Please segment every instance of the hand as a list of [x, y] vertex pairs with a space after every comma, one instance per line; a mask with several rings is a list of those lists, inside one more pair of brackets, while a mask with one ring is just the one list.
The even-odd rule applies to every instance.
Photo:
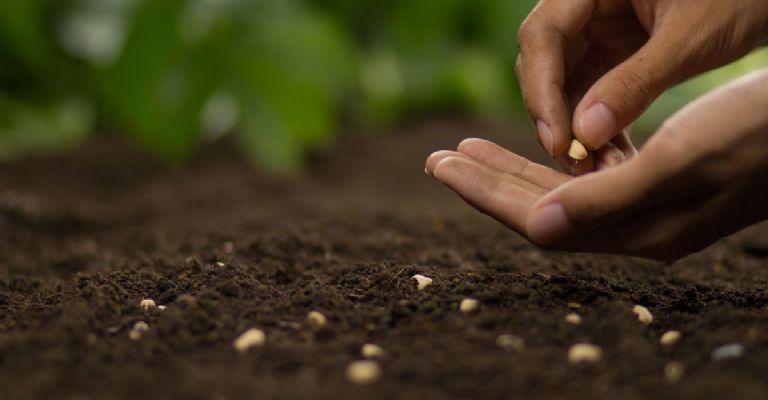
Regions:
[[427, 159], [427, 171], [481, 211], [490, 215], [535, 243], [550, 249], [625, 254], [670, 261], [704, 248], [717, 239], [768, 217], [768, 112], [768, 70], [749, 76], [722, 88], [692, 103], [668, 120], [636, 157], [618, 166], [580, 177], [571, 177], [525, 159], [484, 140], [469, 139], [462, 142], [456, 151], [438, 151]]
[[[528, 112], [536, 125], [540, 142], [550, 155], [557, 158], [569, 173], [578, 175], [618, 163], [632, 156], [634, 152], [624, 130], [662, 93], [671, 86], [692, 76], [723, 65], [739, 58], [768, 40], [768, 3], [764, 0], [542, 0], [523, 24], [519, 33], [520, 54], [517, 70]], [[567, 158], [566, 153], [572, 138], [571, 132], [579, 141], [598, 152], [578, 164]]]

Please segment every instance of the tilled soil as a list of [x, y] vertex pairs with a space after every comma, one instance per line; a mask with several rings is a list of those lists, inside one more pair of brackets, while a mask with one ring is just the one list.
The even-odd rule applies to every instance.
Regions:
[[[487, 398], [491, 399], [578, 398], [635, 399], [651, 398], [767, 398], [768, 390], [768, 227], [757, 227], [720, 242], [704, 252], [669, 265], [628, 258], [542, 252], [473, 210], [422, 173], [424, 158], [431, 150], [453, 146], [464, 136], [483, 136], [538, 157], [529, 132], [515, 133], [480, 125], [436, 120], [415, 124], [389, 136], [348, 138], [333, 149], [313, 157], [307, 172], [301, 178], [268, 178], [251, 168], [227, 142], [210, 147], [185, 167], [163, 167], [115, 138], [104, 137], [67, 154], [0, 165], [0, 399], [154, 399]], [[348, 382], [345, 372], [349, 363], [361, 359], [360, 345], [373, 342], [385, 348], [380, 381], [365, 387]], [[594, 364], [570, 365], [567, 356], [569, 346], [585, 341], [602, 347], [604, 359]], [[251, 326], [264, 330], [267, 343], [242, 355], [232, 348], [233, 339]], [[731, 342], [745, 346], [742, 357], [713, 361], [712, 350]], [[506, 332], [524, 339], [524, 349], [501, 349], [495, 339]], [[671, 348], [659, 345], [659, 337], [669, 329], [682, 331], [682, 339]], [[669, 362], [679, 362], [686, 370], [678, 382], [669, 382], [664, 371]], [[650, 308], [655, 320], [647, 327], [631, 311], [636, 303]], [[475, 313], [460, 313], [457, 306], [464, 297], [477, 298], [481, 305]], [[306, 314], [317, 309], [329, 318], [321, 329], [307, 323]], [[138, 341], [128, 338], [136, 321], [146, 321], [150, 328]], [[411, 276], [418, 273], [434, 278], [434, 284], [419, 292]], [[144, 297], [168, 308], [145, 311], [138, 306]], [[570, 311], [582, 315], [581, 325], [569, 324], [563, 320]]]

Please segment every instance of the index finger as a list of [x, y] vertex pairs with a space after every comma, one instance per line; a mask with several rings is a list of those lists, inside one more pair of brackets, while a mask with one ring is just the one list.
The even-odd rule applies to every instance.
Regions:
[[566, 153], [571, 141], [571, 111], [564, 88], [566, 72], [566, 54], [569, 44], [582, 30], [592, 15], [598, 0], [542, 0], [521, 26], [518, 36], [520, 55], [518, 66], [518, 75], [526, 107], [531, 118], [535, 123], [541, 143], [552, 157], [560, 156]]

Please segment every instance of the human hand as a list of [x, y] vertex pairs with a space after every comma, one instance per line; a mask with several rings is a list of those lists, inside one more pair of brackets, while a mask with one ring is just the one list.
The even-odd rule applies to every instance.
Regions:
[[[540, 142], [550, 155], [557, 158], [568, 173], [578, 175], [621, 162], [635, 154], [624, 129], [642, 113], [667, 88], [692, 76], [734, 61], [768, 40], [768, 2], [761, 0], [720, 1], [715, 0], [541, 0], [521, 27], [519, 35], [520, 55], [517, 66], [518, 76], [529, 115], [536, 125]], [[573, 134], [580, 141], [597, 152], [576, 164], [566, 156]]]
[[479, 210], [493, 217], [535, 243], [550, 249], [625, 254], [670, 261], [704, 248], [719, 238], [768, 217], [768, 112], [768, 70], [741, 79], [693, 102], [668, 120], [636, 157], [618, 166], [575, 178], [527, 160], [483, 139], [464, 140], [455, 151], [441, 151], [431, 154], [426, 163], [427, 171]]

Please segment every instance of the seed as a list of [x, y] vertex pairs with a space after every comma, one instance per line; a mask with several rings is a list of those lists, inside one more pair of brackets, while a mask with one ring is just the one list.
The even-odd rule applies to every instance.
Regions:
[[681, 337], [681, 333], [678, 331], [672, 330], [666, 332], [662, 335], [660, 339], [660, 343], [664, 346], [672, 346], [676, 344], [679, 340]]
[[167, 307], [164, 305], [160, 305], [156, 307], [158, 308], [157, 309], [161, 311], [165, 310]]
[[142, 337], [143, 333], [149, 330], [149, 326], [146, 322], [142, 321], [137, 321], [130, 330], [128, 335], [130, 340], [138, 340]]
[[310, 311], [307, 315], [307, 319], [311, 325], [318, 328], [324, 326], [327, 322], [327, 318], [321, 313], [317, 311]]
[[424, 290], [425, 288], [433, 283], [433, 279], [430, 278], [419, 274], [416, 274], [411, 278], [416, 280], [417, 282], [417, 287], [419, 291]]
[[463, 312], [467, 313], [475, 311], [479, 306], [479, 301], [475, 299], [471, 298], [466, 298], [461, 301], [460, 306], [460, 311]]
[[509, 334], [502, 334], [497, 337], [496, 342], [497, 345], [507, 351], [514, 350], [520, 352], [525, 349], [525, 344], [523, 339], [515, 335]]
[[243, 353], [249, 350], [250, 348], [263, 345], [266, 339], [266, 337], [263, 331], [255, 328], [251, 328], [243, 333], [234, 341], [233, 346], [238, 352]]
[[600, 361], [602, 354], [602, 350], [598, 347], [594, 345], [585, 343], [579, 343], [581, 344], [576, 344], [571, 347], [568, 354], [568, 359], [570, 363], [575, 364], [579, 363], [584, 362], [594, 363]]
[[368, 343], [361, 346], [361, 353], [363, 357], [368, 358], [378, 358], [384, 356], [385, 352], [383, 348], [375, 344]]
[[362, 385], [374, 383], [380, 378], [382, 371], [377, 361], [366, 360], [351, 362], [347, 369], [347, 377], [352, 383]]
[[587, 157], [587, 151], [584, 145], [579, 141], [574, 139], [571, 143], [568, 153], [571, 158], [578, 161], [583, 160]]
[[673, 362], [669, 362], [665, 365], [664, 372], [666, 378], [669, 383], [675, 383], [681, 379], [684, 373], [684, 367], [681, 363], [672, 361]]
[[573, 309], [579, 309], [583, 306], [579, 303], [571, 302], [569, 303], [568, 304], [568, 308]]
[[733, 358], [737, 358], [742, 356], [744, 352], [744, 346], [738, 343], [733, 343], [718, 347], [713, 351], [711, 356], [714, 361], [720, 361]]
[[225, 267], [225, 263], [221, 262], [217, 262], [214, 264], [218, 267]]
[[567, 315], [566, 314], [565, 321], [568, 323], [576, 325], [580, 324], [582, 320], [580, 316], [581, 315], [579, 315], [575, 313], [571, 313]]
[[146, 311], [148, 311], [155, 308], [156, 304], [154, 300], [150, 299], [142, 299], [140, 303], [140, 307]]
[[635, 305], [633, 309], [633, 313], [634, 313], [638, 316], [638, 320], [642, 323], [648, 325], [653, 321], [653, 316], [647, 308], [643, 306], [639, 305]]

